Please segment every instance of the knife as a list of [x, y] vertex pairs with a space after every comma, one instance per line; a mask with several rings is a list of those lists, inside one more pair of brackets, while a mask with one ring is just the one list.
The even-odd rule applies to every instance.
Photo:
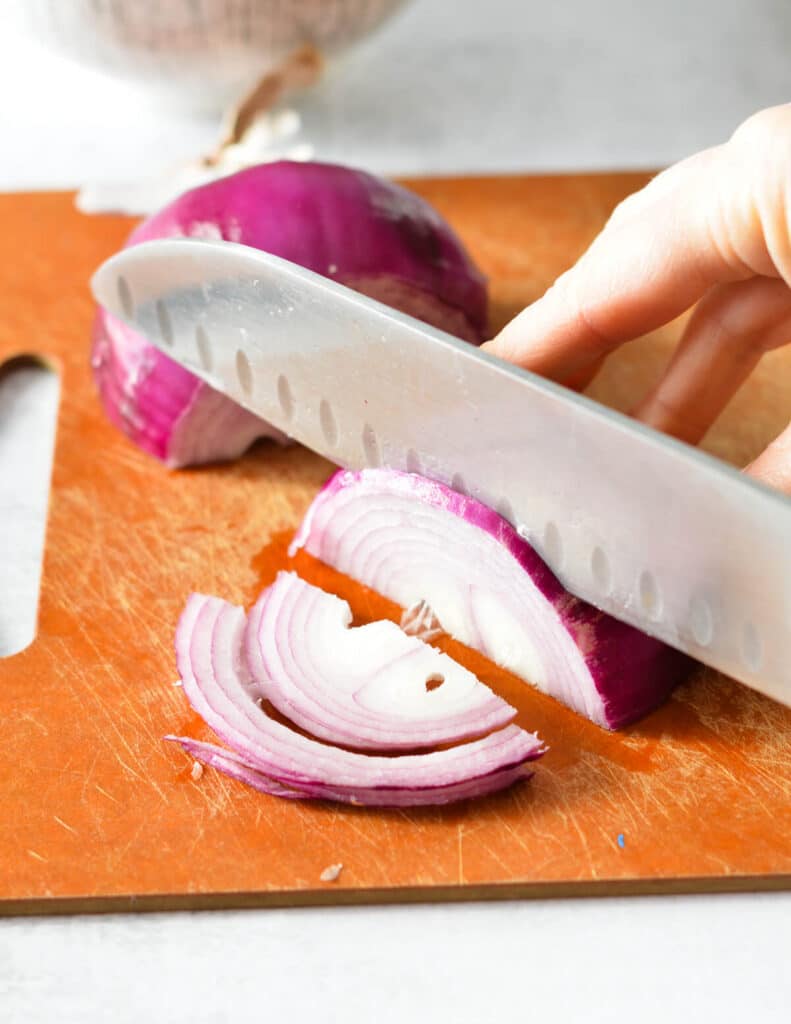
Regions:
[[421, 473], [469, 493], [506, 517], [547, 562], [566, 588], [597, 607], [767, 695], [791, 706], [791, 664], [787, 643], [791, 617], [791, 500], [703, 453], [564, 388], [497, 359], [445, 333], [271, 254], [232, 242], [174, 239], [143, 243], [112, 256], [95, 273], [91, 285], [97, 301], [203, 380], [315, 451], [347, 469], [381, 466]]

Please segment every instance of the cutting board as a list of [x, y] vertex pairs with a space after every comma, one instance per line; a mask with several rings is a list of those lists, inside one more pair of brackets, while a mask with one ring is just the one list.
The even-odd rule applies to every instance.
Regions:
[[[0, 360], [23, 353], [38, 353], [60, 375], [61, 395], [37, 636], [26, 651], [0, 662], [0, 717], [4, 752], [0, 765], [0, 909], [12, 913], [113, 909], [489, 898], [534, 895], [788, 887], [791, 877], [791, 712], [710, 671], [701, 671], [661, 709], [619, 735], [610, 735], [451, 641], [445, 646], [518, 707], [520, 724], [538, 731], [551, 747], [531, 782], [492, 798], [443, 809], [383, 811], [316, 803], [296, 804], [263, 796], [208, 769], [196, 782], [186, 755], [161, 740], [169, 731], [208, 735], [178, 689], [171, 639], [186, 594], [198, 589], [249, 605], [286, 559], [287, 540], [331, 466], [300, 447], [284, 450], [262, 442], [235, 465], [172, 473], [133, 447], [103, 417], [91, 381], [87, 349], [93, 308], [86, 283], [92, 270], [122, 243], [132, 223], [123, 217], [84, 217], [75, 211], [70, 194], [0, 196]], [[588, 244], [618, 200], [647, 180], [641, 175], [435, 180], [409, 183], [452, 221], [490, 278], [494, 328], [537, 296]], [[739, 464], [747, 460], [783, 426], [791, 406], [790, 350], [768, 357], [705, 442], [710, 450]], [[591, 391], [617, 408], [634, 403], [661, 369], [679, 329], [677, 323], [614, 356]], [[358, 622], [399, 610], [303, 556], [299, 571], [350, 598]], [[322, 870], [340, 862], [344, 869], [336, 882], [321, 882]]]

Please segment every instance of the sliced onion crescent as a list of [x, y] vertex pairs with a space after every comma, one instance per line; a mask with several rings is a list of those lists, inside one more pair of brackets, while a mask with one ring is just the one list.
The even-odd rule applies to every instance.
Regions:
[[300, 579], [294, 572], [280, 572], [274, 584], [264, 592], [250, 614], [245, 639], [246, 659], [265, 696], [280, 712], [317, 737], [351, 747], [390, 750], [430, 747], [483, 735], [507, 724], [517, 712], [469, 672], [447, 655], [402, 631], [394, 622], [379, 621], [351, 628], [352, 616], [348, 603]]
[[[255, 700], [256, 681], [245, 662], [243, 643], [247, 621], [243, 610], [215, 597], [191, 595], [175, 634], [177, 659], [185, 695], [196, 711], [231, 750], [224, 763], [214, 759], [216, 766], [240, 778], [244, 769], [258, 774], [261, 788], [272, 783], [312, 796], [371, 806], [408, 806], [445, 803], [495, 792], [529, 776], [528, 762], [540, 756], [545, 748], [536, 736], [511, 725], [468, 743], [426, 753], [385, 757], [344, 750], [302, 735], [269, 717]], [[211, 764], [208, 754], [187, 737], [168, 737], [191, 750], [192, 755]]]

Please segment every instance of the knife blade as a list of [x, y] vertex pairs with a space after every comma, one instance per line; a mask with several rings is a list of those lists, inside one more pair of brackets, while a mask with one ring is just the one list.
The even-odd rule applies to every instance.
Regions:
[[567, 589], [596, 606], [766, 694], [791, 706], [791, 665], [786, 644], [791, 620], [791, 500], [703, 453], [577, 394], [492, 357], [453, 337], [312, 272], [266, 253], [230, 242], [176, 239], [143, 243], [114, 255], [97, 270], [91, 285], [97, 301], [199, 377], [310, 448], [343, 467], [383, 466], [422, 473], [471, 494], [505, 516], [543, 557]]

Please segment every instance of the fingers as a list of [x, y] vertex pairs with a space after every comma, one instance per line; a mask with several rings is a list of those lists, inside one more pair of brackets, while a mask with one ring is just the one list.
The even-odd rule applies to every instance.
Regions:
[[791, 234], [785, 210], [791, 209], [791, 105], [766, 111], [747, 121], [727, 144], [698, 154], [659, 176], [641, 192], [625, 201], [579, 262], [486, 346], [490, 353], [562, 382], [582, 375], [617, 346], [666, 323], [693, 305], [714, 285], [739, 281], [753, 276], [782, 277], [791, 283]]
[[664, 375], [653, 390], [632, 413], [655, 428], [693, 444], [698, 443], [766, 351], [791, 341], [791, 289], [781, 280], [757, 277], [748, 281], [718, 286], [710, 291], [700, 302], [687, 326], [681, 341]]
[[785, 430], [746, 470], [748, 474], [768, 485], [787, 494], [791, 495], [791, 423]]
[[713, 147], [707, 150], [697, 153], [667, 168], [656, 175], [646, 186], [625, 198], [614, 210], [608, 222], [608, 226], [619, 224], [632, 217], [642, 215], [658, 200], [668, 195], [679, 187], [683, 187], [693, 174], [706, 167], [710, 167], [719, 147]]
[[650, 186], [624, 205], [574, 267], [559, 278], [544, 296], [526, 309], [487, 346], [492, 353], [559, 381], [579, 373], [622, 343], [658, 327], [682, 313], [718, 281], [735, 279], [750, 273], [741, 267], [730, 268], [710, 241], [703, 209], [707, 183], [716, 154], [708, 151], [679, 168], [653, 190]]

